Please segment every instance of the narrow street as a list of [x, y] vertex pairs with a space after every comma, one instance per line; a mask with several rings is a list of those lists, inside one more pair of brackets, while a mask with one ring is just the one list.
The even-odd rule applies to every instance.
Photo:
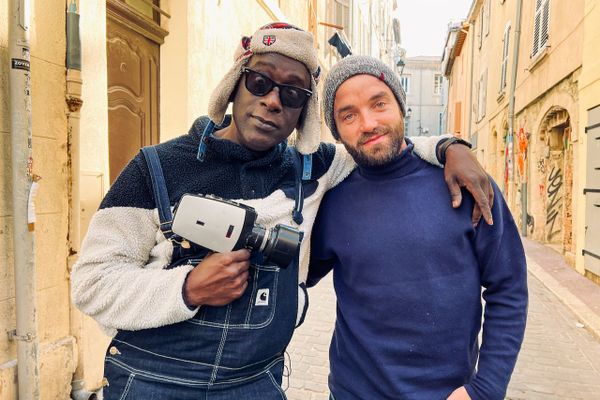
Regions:
[[[600, 331], [588, 328], [583, 322], [586, 318], [593, 323], [598, 319], [597, 299], [600, 294], [600, 288], [591, 286], [589, 282], [560, 263], [558, 255], [531, 242], [526, 242], [529, 272], [528, 276], [530, 300], [528, 322], [524, 343], [506, 398], [513, 400], [553, 400], [564, 399], [595, 400], [600, 399]], [[316, 287], [310, 290], [311, 304], [305, 323], [296, 333], [289, 350], [291, 358], [291, 373], [287, 395], [290, 400], [327, 400], [328, 348], [335, 316], [335, 299], [331, 274]], [[589, 306], [570, 294], [569, 289], [585, 295]], [[554, 293], [564, 294], [564, 300], [559, 299]], [[580, 315], [576, 315], [572, 309], [576, 309]]]

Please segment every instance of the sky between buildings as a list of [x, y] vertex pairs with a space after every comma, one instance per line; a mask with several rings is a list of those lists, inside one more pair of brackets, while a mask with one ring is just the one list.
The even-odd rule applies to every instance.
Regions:
[[397, 15], [400, 21], [402, 47], [407, 50], [406, 57], [411, 57], [423, 55], [430, 56], [442, 56], [449, 21], [457, 21], [465, 19], [470, 8], [472, 0], [398, 0]]

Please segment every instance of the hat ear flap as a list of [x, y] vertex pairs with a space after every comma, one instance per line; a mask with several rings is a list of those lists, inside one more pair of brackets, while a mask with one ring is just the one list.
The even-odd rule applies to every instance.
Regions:
[[321, 134], [321, 126], [316, 83], [315, 79], [311, 76], [311, 90], [313, 94], [309, 99], [302, 111], [299, 120], [297, 128], [297, 139], [295, 145], [298, 151], [302, 154], [311, 154], [318, 150]]
[[232, 101], [235, 96], [242, 73], [242, 67], [248, 62], [249, 56], [236, 61], [230, 70], [225, 75], [213, 91], [210, 97], [208, 107], [208, 117], [218, 125], [223, 123], [228, 104]]

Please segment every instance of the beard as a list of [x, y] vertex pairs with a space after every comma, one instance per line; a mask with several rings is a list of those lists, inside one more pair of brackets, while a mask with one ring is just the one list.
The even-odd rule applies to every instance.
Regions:
[[[371, 132], [363, 133], [359, 139], [358, 144], [354, 147], [342, 140], [342, 143], [358, 165], [364, 167], [373, 167], [382, 166], [396, 159], [400, 155], [404, 142], [403, 121], [396, 126], [381, 126], [376, 128]], [[386, 135], [387, 141], [365, 147], [365, 144], [374, 137], [381, 135]]]

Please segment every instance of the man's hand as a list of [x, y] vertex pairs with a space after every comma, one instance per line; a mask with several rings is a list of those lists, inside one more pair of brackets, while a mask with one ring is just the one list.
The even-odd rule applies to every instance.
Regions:
[[483, 215], [484, 219], [489, 225], [493, 224], [491, 209], [494, 195], [492, 186], [488, 176], [468, 147], [458, 144], [452, 144], [446, 150], [446, 161], [444, 170], [445, 180], [449, 188], [452, 200], [452, 205], [455, 209], [460, 206], [462, 199], [460, 187], [465, 187], [472, 195], [476, 203], [472, 215], [472, 223], [475, 227]]
[[225, 253], [214, 253], [207, 256], [188, 274], [184, 287], [184, 299], [187, 305], [192, 306], [208, 305], [213, 306], [223, 306], [242, 296], [248, 284], [248, 273], [250, 254], [249, 250], [244, 249]]
[[453, 391], [447, 399], [448, 400], [471, 400], [471, 398], [466, 390], [463, 386]]

